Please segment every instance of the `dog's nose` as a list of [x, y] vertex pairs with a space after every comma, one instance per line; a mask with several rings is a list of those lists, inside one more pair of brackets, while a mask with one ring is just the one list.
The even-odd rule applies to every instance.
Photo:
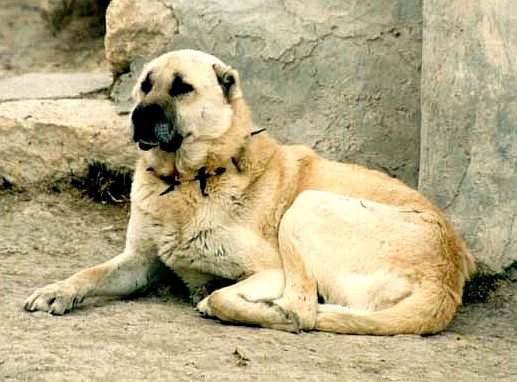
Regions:
[[135, 107], [132, 113], [131, 120], [133, 141], [138, 142], [140, 149], [146, 150], [159, 145], [162, 150], [170, 152], [174, 152], [178, 150], [182, 143], [183, 137], [175, 126], [174, 117], [174, 113], [167, 113], [161, 105], [154, 103], [146, 104], [142, 103]]
[[142, 141], [149, 142], [156, 142], [157, 138], [155, 132], [155, 126], [163, 121], [165, 116], [164, 110], [160, 105], [152, 103], [154, 104], [138, 104], [133, 111], [131, 116], [133, 140], [136, 142]]

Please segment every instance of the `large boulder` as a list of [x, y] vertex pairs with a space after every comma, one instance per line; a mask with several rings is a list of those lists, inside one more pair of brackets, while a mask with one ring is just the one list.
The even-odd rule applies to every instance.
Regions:
[[312, 147], [325, 156], [333, 159], [358, 162], [387, 172], [416, 186], [419, 156], [420, 111], [421, 1], [389, 0], [378, 2], [365, 2], [334, 0], [304, 1], [300, 0], [274, 1], [247, 0], [236, 2], [205, 0], [112, 0], [107, 12], [106, 53], [114, 73], [119, 76], [112, 96], [127, 108], [130, 90], [144, 61], [167, 51], [182, 48], [194, 48], [212, 53], [239, 70], [242, 74], [244, 90], [258, 124], [269, 129], [271, 133], [285, 143], [302, 143]]
[[501, 271], [517, 261], [517, 63], [516, 22], [517, 3], [513, 1], [491, 2], [480, 2], [476, 0], [426, 0], [424, 9], [423, 73], [422, 84], [422, 149], [419, 186], [422, 191], [443, 208], [462, 232], [476, 257], [495, 271]]
[[107, 32], [105, 38], [106, 57], [110, 63], [112, 71], [116, 74], [121, 74], [127, 71], [136, 56], [144, 56], [149, 58], [167, 50], [167, 46], [171, 39], [177, 32], [178, 24], [172, 8], [167, 6], [164, 2], [158, 0], [144, 1], [122, 0], [110, 5], [107, 12], [106, 19]]
[[87, 163], [96, 160], [108, 164], [114, 168], [132, 168], [136, 155], [135, 145], [130, 141], [127, 115], [121, 115], [117, 110], [116, 105], [101, 95], [111, 83], [111, 73], [93, 72], [95, 73], [49, 73], [29, 74], [0, 80], [0, 154], [0, 188], [5, 182], [23, 188], [79, 173], [84, 170]]
[[89, 99], [63, 99], [61, 100], [29, 100], [5, 102], [0, 104], [0, 150], [2, 157], [0, 164], [0, 176], [19, 187], [26, 188], [40, 183], [62, 178], [66, 178], [83, 171], [88, 162], [95, 160], [108, 164], [114, 168], [129, 169], [133, 167], [136, 156], [136, 150], [130, 139], [127, 124], [127, 116], [120, 116], [111, 102], [107, 100]]

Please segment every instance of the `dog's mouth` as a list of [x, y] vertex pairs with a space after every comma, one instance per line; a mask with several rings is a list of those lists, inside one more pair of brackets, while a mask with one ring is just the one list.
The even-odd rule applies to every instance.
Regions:
[[138, 141], [137, 144], [139, 149], [144, 151], [148, 151], [160, 145], [158, 144], [160, 143], [152, 142]]
[[137, 143], [139, 149], [144, 151], [148, 151], [154, 148], [158, 147], [162, 150], [166, 152], [175, 152], [180, 148], [183, 138], [181, 137], [175, 139], [170, 142], [165, 143], [161, 142], [149, 142], [140, 140]]
[[180, 148], [183, 141], [183, 136], [179, 135], [175, 137], [175, 138], [168, 142], [159, 144], [160, 149], [166, 152], [176, 152]]

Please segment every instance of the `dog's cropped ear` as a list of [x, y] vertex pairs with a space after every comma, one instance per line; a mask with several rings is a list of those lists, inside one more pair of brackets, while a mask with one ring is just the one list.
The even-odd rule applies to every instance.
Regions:
[[239, 74], [236, 70], [230, 67], [218, 64], [214, 64], [213, 67], [217, 77], [219, 85], [222, 87], [223, 93], [229, 102], [242, 97], [242, 92], [240, 86]]

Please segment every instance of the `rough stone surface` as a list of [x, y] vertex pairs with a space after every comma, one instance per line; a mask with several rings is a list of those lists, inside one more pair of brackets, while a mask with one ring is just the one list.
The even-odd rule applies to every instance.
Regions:
[[69, 99], [65, 100], [32, 100], [5, 102], [0, 104], [0, 151], [2, 160], [0, 162], [0, 175], [19, 187], [27, 187], [40, 182], [67, 176], [82, 170], [87, 162], [95, 159], [106, 162], [115, 167], [132, 168], [136, 155], [136, 150], [130, 141], [127, 125], [127, 116], [121, 116], [117, 113], [115, 105], [107, 100], [83, 99]]
[[109, 31], [106, 35], [105, 39], [106, 57], [110, 62], [113, 72], [118, 74], [126, 71], [135, 55], [141, 55], [149, 58], [166, 49], [167, 44], [177, 32], [177, 22], [172, 8], [161, 1], [157, 0], [148, 1], [142, 0], [119, 0], [116, 5], [111, 4], [108, 8], [106, 15], [106, 26]]
[[514, 16], [517, 12], [517, 2], [511, 0], [480, 2], [476, 0], [425, 0], [424, 5], [423, 75], [422, 82], [422, 158], [419, 182], [420, 189], [443, 208], [461, 230], [476, 257], [497, 272], [517, 261], [517, 59], [517, 24]]
[[[238, 69], [242, 75], [244, 89], [258, 124], [269, 129], [282, 142], [307, 144], [326, 156], [338, 160], [353, 161], [386, 171], [416, 186], [419, 156], [421, 21], [421, 1], [387, 0], [382, 2], [330, 0], [308, 2], [299, 0], [275, 0], [267, 2], [250, 0], [229, 3], [225, 1], [147, 0], [113, 0], [108, 8], [106, 44], [107, 56], [116, 73], [127, 69], [135, 56], [152, 57], [169, 50], [191, 48], [210, 52]], [[121, 99], [127, 99], [129, 85], [121, 85], [122, 93], [117, 95]], [[134, 81], [135, 72], [119, 80]]]
[[74, 98], [97, 92], [110, 87], [113, 78], [109, 72], [78, 72], [76, 73], [30, 73], [15, 77], [10, 77], [0, 80], [0, 102], [12, 100], [37, 99]]
[[[77, 73], [34, 73], [0, 80], [0, 168], [0, 178], [22, 188], [82, 171], [88, 161], [97, 160], [109, 163], [112, 167], [132, 168], [135, 158], [135, 150], [129, 139], [127, 115], [119, 115], [116, 105], [98, 94], [110, 86], [112, 79], [111, 73], [107, 72]], [[96, 95], [96, 99], [83, 98], [89, 95]]]

